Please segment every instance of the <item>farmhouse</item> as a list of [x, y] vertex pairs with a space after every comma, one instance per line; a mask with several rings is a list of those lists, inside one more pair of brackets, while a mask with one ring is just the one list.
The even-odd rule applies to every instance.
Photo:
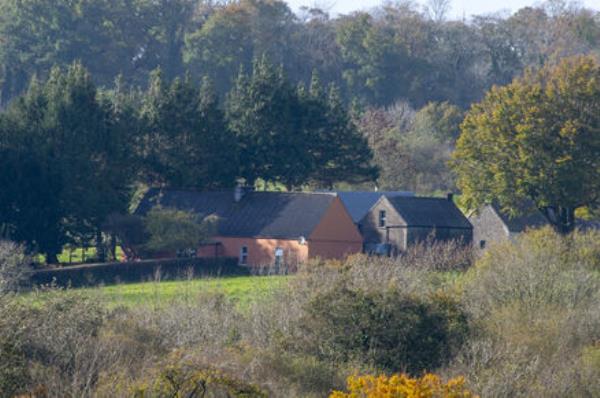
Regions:
[[328, 259], [343, 258], [349, 254], [362, 252], [362, 237], [348, 212], [336, 193], [265, 192], [257, 192], [250, 189], [237, 188], [233, 194], [231, 191], [201, 192], [151, 189], [143, 198], [135, 213], [144, 215], [154, 206], [190, 211], [203, 216], [214, 215], [218, 217], [218, 231], [211, 244], [198, 249], [198, 256], [226, 256], [237, 257], [242, 265], [292, 264], [305, 261], [310, 258], [318, 257]]
[[359, 224], [364, 239], [365, 251], [369, 253], [393, 255], [406, 250], [411, 244], [432, 239], [437, 241], [460, 240], [467, 244], [471, 244], [473, 229], [471, 224], [453, 202], [451, 194], [446, 198], [416, 197], [399, 196], [393, 197], [382, 196], [362, 219]]
[[484, 249], [490, 244], [514, 239], [520, 234], [531, 228], [538, 228], [549, 224], [547, 218], [532, 204], [523, 204], [519, 216], [512, 216], [505, 212], [504, 213], [497, 204], [493, 203], [481, 207], [468, 218], [473, 226], [473, 241], [476, 247], [480, 249]]
[[402, 196], [403, 197], [413, 197], [415, 193], [408, 191], [336, 191], [337, 194], [350, 214], [355, 224], [359, 225], [361, 221], [382, 196], [386, 196], [389, 198]]

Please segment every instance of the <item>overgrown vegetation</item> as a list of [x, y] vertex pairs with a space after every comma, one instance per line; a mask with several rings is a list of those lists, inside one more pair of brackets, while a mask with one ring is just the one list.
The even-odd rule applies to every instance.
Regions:
[[366, 381], [405, 387], [413, 384], [374, 376], [404, 372], [410, 377], [421, 377], [425, 371], [442, 375], [433, 384], [445, 389], [443, 381], [463, 376], [465, 381], [448, 383], [483, 396], [594, 396], [600, 393], [597, 344], [600, 327], [600, 235], [596, 232], [577, 232], [564, 237], [546, 229], [529, 232], [517, 241], [490, 248], [489, 252], [469, 267], [463, 263], [472, 256], [456, 246], [417, 249], [396, 259], [353, 256], [343, 262], [314, 262], [303, 267], [298, 274], [282, 281], [280, 287], [243, 305], [209, 288], [197, 295], [192, 288], [183, 300], [174, 300], [165, 305], [139, 303], [134, 306], [102, 306], [101, 291], [40, 292], [34, 301], [8, 294], [0, 298], [0, 347], [4, 360], [0, 367], [2, 396], [42, 389], [50, 396], [131, 396], [133, 390], [157, 398], [180, 391], [199, 397], [203, 387], [217, 394], [228, 391], [230, 396], [323, 397], [335, 390], [343, 392], [347, 376], [366, 373]]
[[0, 295], [17, 290], [24, 285], [28, 283], [31, 271], [31, 258], [25, 252], [25, 248], [10, 241], [0, 240]]

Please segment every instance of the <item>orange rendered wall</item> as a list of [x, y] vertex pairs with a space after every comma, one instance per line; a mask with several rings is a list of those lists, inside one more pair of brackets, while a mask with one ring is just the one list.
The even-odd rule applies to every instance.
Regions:
[[[275, 250], [278, 246], [284, 250], [284, 263], [290, 265], [304, 262], [309, 258], [319, 257], [325, 259], [341, 259], [350, 254], [362, 252], [363, 240], [362, 236], [339, 198], [335, 199], [315, 229], [307, 239], [307, 243], [303, 245], [296, 239], [283, 239], [240, 237], [228, 237], [216, 236], [213, 240], [222, 243], [219, 247], [219, 255], [239, 258], [241, 248], [245, 245], [248, 249], [248, 255], [247, 264], [254, 266], [272, 265], [275, 260]], [[214, 248], [198, 250], [198, 256], [205, 257], [214, 256]]]
[[280, 246], [284, 251], [284, 263], [289, 264], [296, 264], [308, 260], [308, 245], [302, 245], [296, 240], [271, 239], [263, 238], [244, 238], [222, 237], [216, 237], [215, 240], [222, 242], [222, 255], [239, 258], [241, 248], [246, 245], [248, 249], [248, 257], [247, 264], [254, 266], [270, 265], [274, 263], [275, 259], [275, 249]]
[[340, 199], [336, 198], [324, 216], [319, 224], [308, 239], [309, 247], [309, 252], [308, 254], [310, 258], [319, 257], [325, 259], [340, 259], [345, 257], [350, 254], [358, 253], [362, 252], [363, 238]]

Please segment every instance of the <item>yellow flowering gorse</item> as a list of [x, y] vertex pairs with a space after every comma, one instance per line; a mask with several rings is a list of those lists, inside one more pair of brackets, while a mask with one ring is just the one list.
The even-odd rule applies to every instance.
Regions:
[[459, 377], [452, 379], [445, 383], [436, 374], [427, 374], [420, 378], [412, 378], [403, 374], [397, 374], [389, 377], [384, 375], [376, 376], [371, 375], [361, 376], [350, 376], [347, 381], [347, 386], [348, 392], [334, 391], [329, 398], [478, 398], [478, 396], [467, 390], [465, 386], [465, 381], [463, 377]]

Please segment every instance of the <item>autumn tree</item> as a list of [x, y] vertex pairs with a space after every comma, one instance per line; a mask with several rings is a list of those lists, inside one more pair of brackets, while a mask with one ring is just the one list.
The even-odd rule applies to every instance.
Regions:
[[472, 208], [494, 199], [509, 213], [516, 214], [523, 200], [531, 200], [561, 232], [573, 230], [575, 209], [587, 206], [594, 207], [600, 203], [600, 164], [598, 160], [600, 152], [600, 65], [591, 56], [566, 59], [556, 66], [547, 66], [537, 71], [530, 70], [524, 76], [503, 87], [494, 87], [481, 102], [473, 106], [466, 116], [452, 164], [458, 176], [458, 184], [468, 205]]
[[455, 106], [448, 103], [430, 103], [416, 112], [408, 103], [400, 102], [387, 109], [370, 109], [364, 112], [358, 123], [360, 131], [367, 137], [374, 154], [374, 159], [381, 172], [377, 181], [380, 188], [388, 190], [403, 189], [425, 194], [429, 194], [436, 191], [454, 190], [454, 182], [447, 163], [450, 158], [458, 131], [458, 127], [463, 113]]

